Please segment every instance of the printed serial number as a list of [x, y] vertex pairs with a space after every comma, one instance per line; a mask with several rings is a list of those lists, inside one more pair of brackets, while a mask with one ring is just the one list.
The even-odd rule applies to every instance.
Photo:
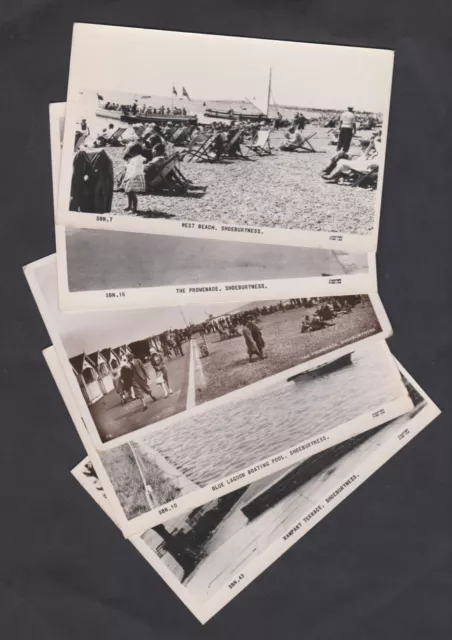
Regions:
[[125, 297], [127, 293], [123, 292], [106, 292], [105, 294], [106, 298], [118, 298]]
[[234, 580], [227, 586], [231, 589], [238, 585], [239, 582], [245, 578], [244, 574], [240, 574], [237, 578], [237, 579]]
[[176, 502], [174, 502], [158, 510], [158, 514], [160, 515], [168, 512], [172, 510], [174, 510], [178, 508], [178, 503]]
[[341, 284], [342, 280], [341, 278], [330, 278], [328, 282], [330, 284]]
[[380, 410], [373, 413], [372, 416], [374, 418], [380, 417], [381, 416], [385, 414], [385, 409], [380, 409]]
[[110, 222], [113, 220], [113, 216], [107, 216], [100, 215], [96, 216], [96, 221], [103, 222]]

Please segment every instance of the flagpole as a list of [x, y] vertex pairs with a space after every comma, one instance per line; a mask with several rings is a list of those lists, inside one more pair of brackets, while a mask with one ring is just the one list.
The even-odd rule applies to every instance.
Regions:
[[172, 106], [171, 110], [173, 113], [174, 103], [174, 81], [172, 84], [171, 96], [172, 98]]
[[269, 81], [268, 94], [267, 107], [267, 111], [266, 115], [268, 118], [269, 113], [269, 109], [271, 96], [271, 90], [272, 72], [272, 68], [270, 68]]

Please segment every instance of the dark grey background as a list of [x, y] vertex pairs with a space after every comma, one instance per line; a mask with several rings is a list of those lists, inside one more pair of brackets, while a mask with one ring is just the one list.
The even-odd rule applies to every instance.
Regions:
[[[0, 5], [0, 67], [2, 146], [1, 249], [2, 323], [2, 406], [0, 568], [0, 638], [7, 640], [138, 639], [239, 638], [333, 640], [448, 639], [452, 637], [451, 480], [451, 408], [450, 361], [452, 354], [451, 323], [452, 109], [452, 2], [448, 1], [255, 0], [87, 1], [3, 0]], [[396, 331], [390, 347], [443, 410], [443, 416], [390, 462], [203, 628], [68, 474], [84, 453], [40, 352], [50, 342], [21, 272], [21, 266], [54, 251], [48, 116], [48, 102], [65, 100], [72, 22], [77, 21], [392, 48], [397, 50], [395, 68], [379, 251], [380, 290]]]

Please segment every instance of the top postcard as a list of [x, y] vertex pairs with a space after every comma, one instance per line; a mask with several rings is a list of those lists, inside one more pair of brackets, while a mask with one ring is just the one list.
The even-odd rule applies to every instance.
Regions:
[[362, 252], [375, 251], [377, 245], [393, 64], [393, 51], [84, 24], [74, 25], [57, 219], [60, 225], [270, 244], [344, 249]]

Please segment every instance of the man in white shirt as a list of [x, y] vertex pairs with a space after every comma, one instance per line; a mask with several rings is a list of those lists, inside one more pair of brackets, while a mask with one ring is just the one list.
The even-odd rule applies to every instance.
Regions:
[[351, 141], [353, 136], [356, 132], [356, 117], [354, 113], [353, 107], [348, 107], [348, 109], [341, 114], [340, 119], [340, 127], [339, 136], [337, 144], [337, 151], [343, 150], [346, 154], [350, 147]]

